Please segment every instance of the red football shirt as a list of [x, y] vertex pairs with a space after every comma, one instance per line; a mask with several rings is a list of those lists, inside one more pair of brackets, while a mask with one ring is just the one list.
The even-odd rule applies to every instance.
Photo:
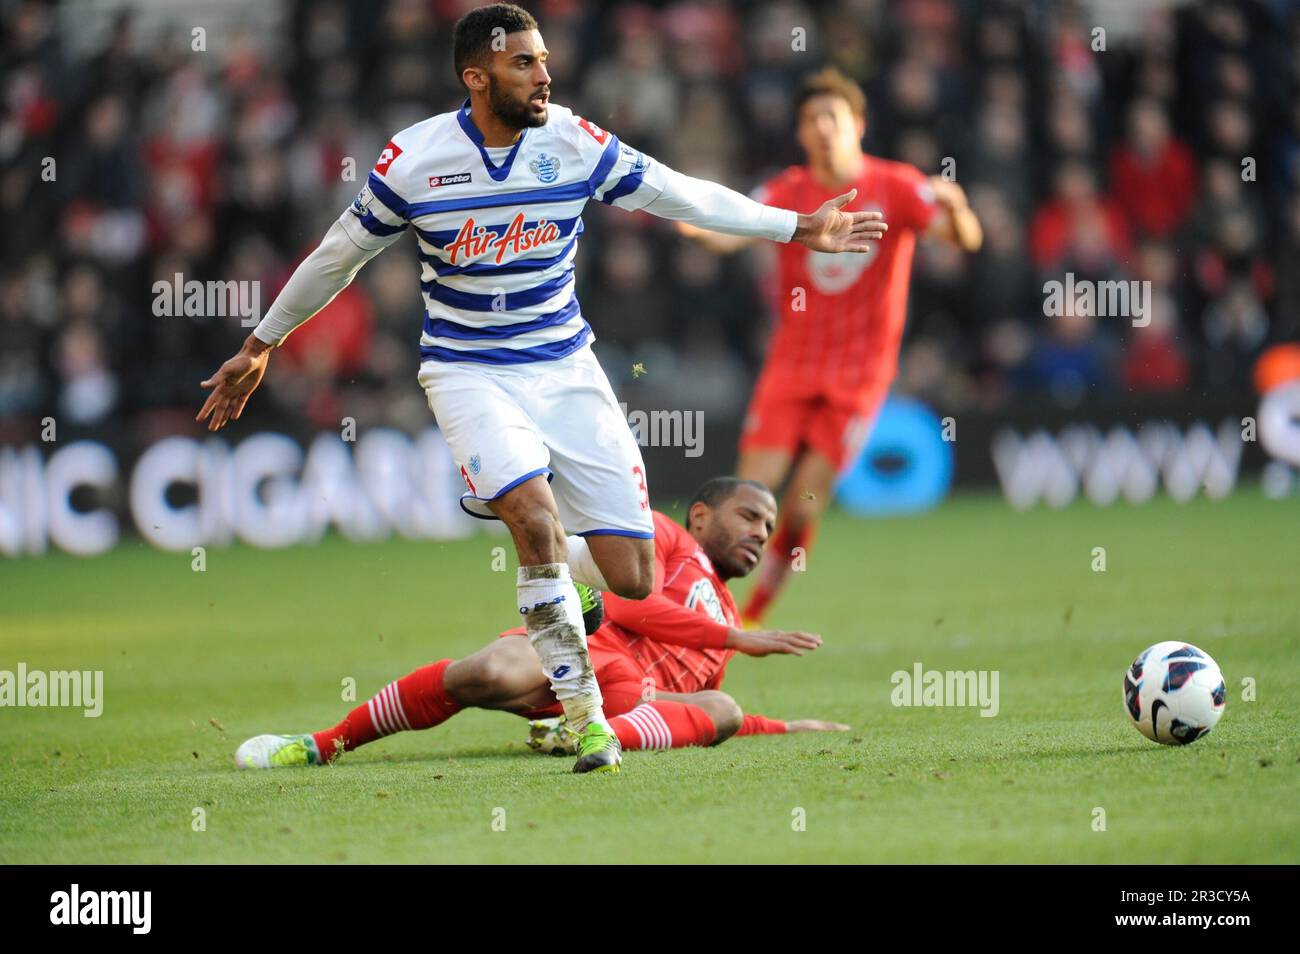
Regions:
[[927, 229], [938, 208], [926, 176], [910, 165], [864, 155], [863, 171], [856, 181], [832, 191], [816, 181], [809, 166], [790, 167], [756, 190], [754, 197], [763, 203], [808, 212], [854, 187], [859, 192], [846, 211], [882, 211], [890, 231], [866, 253], [816, 253], [795, 242], [779, 246], [775, 294], [778, 320], [762, 374], [764, 387], [774, 388], [794, 398], [826, 396], [836, 403], [856, 405], [894, 378], [906, 315], [908, 288], [917, 235]]
[[[723, 647], [728, 628], [739, 627], [739, 614], [729, 590], [700, 546], [685, 528], [658, 511], [653, 513], [655, 540], [655, 580], [652, 595], [641, 601], [626, 600], [609, 593], [604, 594], [606, 623], [589, 639], [592, 649], [610, 649], [630, 654], [660, 690], [685, 693], [718, 687], [734, 651]], [[654, 637], [661, 633], [690, 640], [694, 645], [689, 646], [661, 643]]]

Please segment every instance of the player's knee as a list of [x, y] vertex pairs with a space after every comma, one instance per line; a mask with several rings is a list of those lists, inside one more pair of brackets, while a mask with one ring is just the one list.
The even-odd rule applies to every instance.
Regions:
[[707, 691], [697, 694], [701, 697], [697, 704], [706, 711], [715, 727], [715, 736], [713, 744], [719, 744], [734, 735], [743, 725], [743, 710], [729, 694], [719, 691]]
[[608, 580], [612, 592], [623, 598], [631, 600], [643, 600], [651, 594], [653, 586], [652, 575], [647, 576], [635, 573], [618, 576], [616, 580]]
[[496, 698], [502, 694], [505, 681], [510, 671], [507, 661], [492, 653], [488, 653], [469, 657], [456, 662], [448, 669], [444, 678], [446, 687], [452, 697], [465, 704], [476, 704]]
[[647, 562], [639, 560], [622, 567], [613, 574], [606, 574], [606, 579], [610, 586], [612, 592], [621, 597], [632, 600], [642, 600], [649, 596], [653, 589], [653, 576], [654, 572], [653, 559]]

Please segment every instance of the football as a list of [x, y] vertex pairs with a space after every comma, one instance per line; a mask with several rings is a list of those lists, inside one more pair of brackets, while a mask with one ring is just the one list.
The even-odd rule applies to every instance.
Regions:
[[1149, 739], [1166, 745], [1181, 745], [1191, 743], [1209, 733], [1221, 717], [1225, 706], [1226, 686], [1217, 663], [1201, 649], [1182, 641], [1164, 641], [1149, 647], [1133, 661], [1123, 679], [1123, 697], [1125, 710], [1136, 728]]

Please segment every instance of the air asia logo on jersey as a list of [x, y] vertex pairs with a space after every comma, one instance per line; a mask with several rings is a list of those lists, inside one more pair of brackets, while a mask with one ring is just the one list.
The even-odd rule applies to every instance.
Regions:
[[530, 162], [529, 168], [543, 184], [553, 183], [559, 177], [560, 159], [541, 152], [537, 157]]
[[472, 180], [472, 175], [468, 172], [464, 172], [450, 175], [438, 176], [431, 176], [427, 179], [429, 188], [436, 188], [444, 186], [467, 183]]
[[390, 141], [381, 153], [379, 158], [373, 170], [381, 175], [385, 175], [393, 162], [402, 154], [402, 150]]
[[606, 142], [611, 134], [583, 118], [578, 118], [578, 125], [592, 136], [595, 140], [603, 146]]
[[471, 216], [460, 229], [455, 239], [446, 245], [444, 250], [448, 253], [450, 264], [477, 259], [495, 250], [494, 263], [500, 264], [507, 252], [518, 254], [537, 248], [555, 240], [560, 236], [559, 227], [554, 223], [541, 219], [531, 228], [524, 228], [524, 212], [517, 213], [500, 237], [486, 227], [477, 225]]

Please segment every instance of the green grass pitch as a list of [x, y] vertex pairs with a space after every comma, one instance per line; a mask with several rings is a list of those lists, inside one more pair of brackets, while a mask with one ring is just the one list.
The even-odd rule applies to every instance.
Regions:
[[[733, 659], [726, 687], [746, 709], [777, 717], [819, 717], [850, 723], [851, 733], [735, 739], [716, 749], [629, 754], [619, 777], [573, 777], [569, 761], [535, 756], [523, 747], [524, 722], [506, 714], [469, 712], [434, 730], [384, 739], [325, 769], [238, 774], [230, 758], [238, 742], [258, 732], [309, 731], [333, 724], [353, 703], [341, 701], [342, 679], [354, 677], [358, 701], [419, 664], [468, 653], [512, 624], [513, 572], [491, 572], [492, 548], [509, 540], [488, 534], [457, 542], [348, 544], [331, 537], [318, 547], [285, 550], [209, 549], [205, 573], [191, 570], [191, 558], [128, 542], [110, 556], [87, 561], [63, 555], [0, 563], [0, 669], [103, 669], [105, 704], [99, 719], [68, 709], [0, 708], [0, 862], [835, 862], [1300, 862], [1300, 634], [1300, 505], [1245, 493], [1225, 501], [1015, 512], [992, 496], [961, 496], [920, 518], [864, 521], [834, 514], [771, 623], [821, 632], [827, 644], [807, 658]], [[1139, 736], [1121, 710], [1121, 675], [1141, 648], [1170, 638], [1190, 640], [1216, 657], [1229, 685], [1226, 714], [1212, 734], [1189, 747], [1160, 747]], [[998, 670], [1001, 711], [983, 719], [975, 708], [895, 708], [889, 675], [919, 662], [927, 669]], [[1094, 546], [1106, 548], [1106, 572], [1092, 571]], [[1255, 680], [1256, 701], [1242, 701], [1245, 678]], [[1093, 830], [1097, 807], [1105, 810], [1105, 831]]]

